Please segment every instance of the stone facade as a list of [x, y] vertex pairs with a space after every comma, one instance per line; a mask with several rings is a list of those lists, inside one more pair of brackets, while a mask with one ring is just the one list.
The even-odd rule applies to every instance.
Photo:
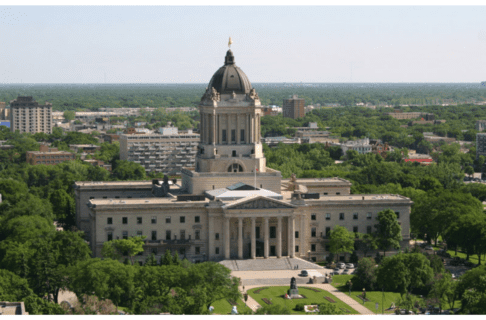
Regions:
[[52, 104], [47, 102], [43, 105], [39, 105], [31, 96], [25, 97], [19, 96], [17, 99], [10, 101], [10, 109], [11, 131], [14, 132], [18, 130], [21, 133], [26, 132], [34, 134], [39, 132], [43, 132], [47, 134], [51, 134], [53, 125], [52, 114]]

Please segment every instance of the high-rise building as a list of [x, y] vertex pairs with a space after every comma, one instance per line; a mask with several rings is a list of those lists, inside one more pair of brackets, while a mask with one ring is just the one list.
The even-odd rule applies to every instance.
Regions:
[[293, 95], [292, 98], [283, 100], [283, 116], [286, 117], [294, 119], [301, 118], [305, 116], [305, 99], [301, 98], [297, 98], [299, 97], [297, 95]]
[[180, 134], [174, 130], [169, 131], [162, 131], [164, 134], [141, 134], [135, 133], [121, 134], [119, 139], [120, 143], [120, 159], [134, 162], [140, 164], [145, 167], [146, 172], [159, 172], [167, 174], [180, 174], [182, 167], [195, 167], [195, 158], [197, 151], [197, 145], [199, 141], [199, 134]]
[[486, 133], [477, 133], [476, 138], [476, 158], [478, 158], [480, 156], [486, 156]]
[[47, 102], [43, 105], [39, 105], [31, 96], [19, 96], [17, 99], [10, 101], [10, 116], [11, 122], [10, 127], [12, 132], [18, 131], [22, 133], [26, 132], [34, 134], [39, 132], [43, 132], [47, 134], [51, 134], [53, 125], [52, 114], [52, 104]]
[[475, 129], [480, 132], [484, 131], [486, 127], [486, 120], [477, 120], [475, 125]]

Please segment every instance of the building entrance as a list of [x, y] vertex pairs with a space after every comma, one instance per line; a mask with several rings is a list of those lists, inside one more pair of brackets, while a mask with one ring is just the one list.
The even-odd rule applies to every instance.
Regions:
[[276, 246], [270, 246], [270, 256], [276, 256]]

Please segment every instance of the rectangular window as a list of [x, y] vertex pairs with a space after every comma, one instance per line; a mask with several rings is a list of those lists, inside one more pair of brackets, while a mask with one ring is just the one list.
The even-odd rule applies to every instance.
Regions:
[[185, 216], [180, 216], [180, 223], [185, 223]]
[[226, 137], [227, 139], [226, 135], [226, 131], [224, 128], [222, 131], [222, 142], [226, 142], [227, 141]]
[[157, 217], [156, 216], [152, 216], [151, 221], [152, 224], [156, 224], [157, 222]]
[[200, 240], [200, 230], [195, 230], [195, 240]]
[[166, 217], [166, 224], [170, 224], [171, 222], [171, 217]]
[[234, 130], [231, 130], [231, 140], [232, 142], [236, 142], [236, 130], [232, 129]]
[[107, 224], [110, 225], [114, 222], [113, 221], [112, 217], [108, 217], [107, 220]]
[[358, 219], [358, 213], [353, 213], [353, 219], [356, 220]]
[[353, 232], [356, 233], [358, 232], [358, 226], [353, 226]]
[[157, 231], [152, 231], [151, 234], [151, 240], [155, 240], [153, 241], [157, 240]]
[[103, 196], [103, 199], [107, 199], [107, 196]]
[[219, 233], [215, 233], [215, 240], [219, 240]]
[[326, 193], [325, 191], [324, 195], [328, 195], [327, 191]]
[[215, 254], [217, 255], [221, 254], [219, 252], [219, 247], [215, 247]]
[[314, 252], [316, 251], [316, 244], [311, 244], [311, 251]]
[[260, 238], [260, 227], [256, 227], [255, 230], [257, 240], [258, 239]]
[[181, 240], [185, 240], [185, 230], [180, 230], [180, 238]]
[[109, 241], [113, 240], [113, 233], [112, 232], [108, 232], [107, 235], [107, 241]]
[[367, 214], [367, 219], [370, 220], [372, 219], [372, 214], [373, 213], [369, 212]]
[[246, 130], [242, 129], [240, 131], [240, 141], [243, 142], [245, 141], [245, 131]]
[[121, 198], [119, 196], [115, 196], [116, 200], [117, 199]]
[[316, 220], [316, 214], [312, 214], [311, 216], [311, 220]]
[[271, 239], [276, 238], [276, 228], [275, 226], [271, 226], [269, 232], [270, 230], [269, 235]]
[[195, 247], [195, 254], [200, 254], [200, 247]]
[[155, 255], [157, 255], [157, 251], [158, 253], [157, 248], [152, 248], [151, 252]]
[[330, 236], [331, 228], [330, 227], [326, 227], [326, 237], [329, 237]]
[[336, 192], [336, 195], [340, 195], [340, 192]]
[[400, 216], [400, 212], [395, 212], [395, 213], [397, 217], [398, 220]]
[[92, 200], [90, 199], [95, 199], [95, 197], [91, 197], [88, 199]]
[[142, 224], [142, 217], [137, 217], [137, 224]]
[[327, 244], [325, 246], [325, 251], [330, 251], [330, 246], [331, 245]]
[[195, 223], [200, 223], [200, 216], [195, 216]]
[[299, 231], [295, 231], [295, 237], [296, 239], [299, 238]]
[[340, 213], [339, 215], [339, 219], [342, 220], [344, 220], [344, 213]]
[[331, 220], [331, 214], [330, 213], [326, 213], [326, 220]]
[[318, 261], [317, 260], [317, 258], [315, 257], [311, 257], [311, 261], [314, 262]]
[[295, 246], [295, 252], [298, 253], [299, 251], [299, 246]]
[[143, 235], [142, 231], [137, 231], [137, 236], [142, 236]]
[[166, 230], [166, 240], [171, 240], [171, 231], [170, 230]]
[[316, 229], [314, 226], [311, 230], [311, 237], [316, 237]]
[[128, 237], [128, 231], [123, 231], [122, 234], [123, 239], [127, 239]]
[[367, 233], [370, 234], [372, 233], [372, 227], [371, 226], [367, 226]]
[[126, 217], [122, 217], [122, 224], [127, 224], [128, 222], [128, 218]]

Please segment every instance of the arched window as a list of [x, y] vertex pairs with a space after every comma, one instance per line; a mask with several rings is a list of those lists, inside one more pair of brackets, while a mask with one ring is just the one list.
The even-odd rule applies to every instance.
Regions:
[[242, 166], [237, 163], [234, 163], [228, 167], [228, 172], [235, 172], [233, 173], [239, 172], [243, 172], [243, 170]]

